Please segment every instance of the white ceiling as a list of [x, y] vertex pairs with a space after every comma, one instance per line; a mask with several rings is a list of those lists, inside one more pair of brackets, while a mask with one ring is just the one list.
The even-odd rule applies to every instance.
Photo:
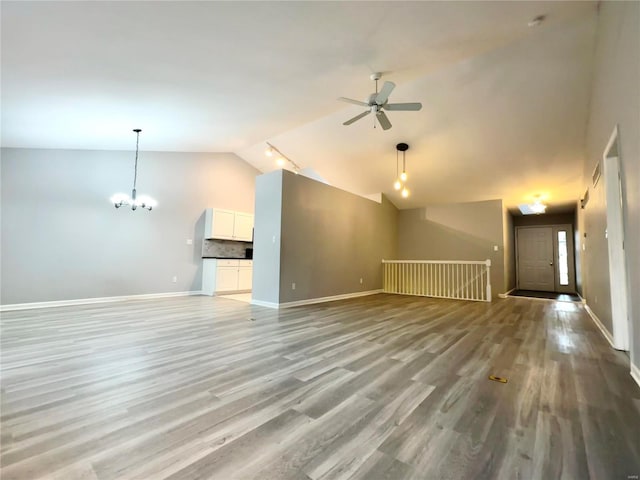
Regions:
[[[436, 202], [469, 201], [503, 198], [512, 207], [542, 193], [553, 206], [575, 201], [579, 197], [596, 22], [595, 2], [115, 2], [1, 2], [2, 25], [2, 146], [20, 147], [111, 149], [133, 149], [135, 138], [131, 128], [142, 127], [141, 150], [192, 151], [232, 151], [264, 172], [277, 167], [262, 153], [268, 140], [303, 167], [312, 168], [334, 185], [363, 195], [383, 191], [402, 209]], [[363, 99], [374, 90], [368, 75], [374, 71], [386, 72], [384, 79], [397, 83], [390, 102], [423, 102], [421, 112], [390, 112], [392, 130], [373, 129], [370, 116], [346, 128], [340, 124], [363, 110], [335, 100], [340, 96]], [[411, 198], [402, 200], [392, 189], [395, 172], [395, 144], [406, 141]], [[528, 20], [543, 13], [548, 19], [538, 28], [527, 28]]]

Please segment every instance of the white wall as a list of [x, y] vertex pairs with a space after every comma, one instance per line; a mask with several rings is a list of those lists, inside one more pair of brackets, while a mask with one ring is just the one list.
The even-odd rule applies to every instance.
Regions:
[[[130, 193], [133, 176], [134, 152], [30, 149], [14, 149], [4, 148], [0, 159], [2, 196], [1, 215], [2, 234], [0, 303], [9, 304], [114, 296], [201, 290], [201, 254], [205, 207], [218, 207], [252, 212], [254, 207], [254, 182], [258, 171], [233, 154], [139, 152], [138, 193], [153, 196], [160, 204], [152, 212], [125, 208], [115, 209], [108, 199], [116, 191]], [[186, 239], [193, 239], [193, 245], [187, 245]], [[171, 282], [175, 275], [178, 283]]]

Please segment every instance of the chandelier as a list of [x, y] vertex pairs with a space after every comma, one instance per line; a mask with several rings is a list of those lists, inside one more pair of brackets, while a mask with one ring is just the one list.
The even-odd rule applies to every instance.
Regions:
[[119, 208], [123, 206], [130, 206], [132, 210], [136, 210], [139, 207], [145, 209], [150, 210], [158, 204], [153, 198], [143, 195], [137, 196], [136, 186], [137, 178], [138, 155], [139, 149], [139, 136], [142, 129], [132, 129], [136, 134], [136, 149], [134, 169], [134, 176], [132, 192], [130, 197], [124, 193], [117, 193], [112, 196], [110, 200], [114, 204], [115, 208]]

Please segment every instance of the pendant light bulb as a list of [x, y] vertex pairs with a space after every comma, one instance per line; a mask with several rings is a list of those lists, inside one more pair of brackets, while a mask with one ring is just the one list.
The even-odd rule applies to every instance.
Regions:
[[402, 185], [399, 179], [396, 179], [395, 183], [394, 184], [394, 189], [396, 190], [400, 190], [402, 186]]
[[404, 187], [401, 193], [401, 194], [403, 198], [407, 198], [408, 197], [410, 193], [408, 189], [405, 187]]
[[407, 173], [404, 170], [400, 175], [400, 180], [405, 183], [408, 177]]

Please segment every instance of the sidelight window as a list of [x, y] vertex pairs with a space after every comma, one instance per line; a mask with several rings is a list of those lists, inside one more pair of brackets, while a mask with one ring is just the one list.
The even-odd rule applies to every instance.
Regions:
[[560, 230], [562, 231], [558, 231], [558, 250], [558, 263], [559, 277], [560, 285], [565, 286], [569, 285], [569, 273], [568, 258], [567, 235], [566, 231]]

